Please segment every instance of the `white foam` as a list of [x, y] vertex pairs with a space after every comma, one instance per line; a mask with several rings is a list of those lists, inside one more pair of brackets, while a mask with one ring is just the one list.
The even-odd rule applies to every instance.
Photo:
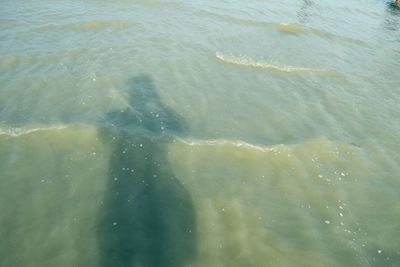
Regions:
[[264, 152], [278, 152], [283, 149], [281, 148], [287, 147], [286, 145], [280, 144], [269, 146], [265, 146], [253, 144], [240, 140], [218, 139], [200, 140], [202, 139], [179, 139], [179, 141], [187, 145], [192, 146], [222, 146], [227, 145], [235, 147], [239, 147]]
[[290, 66], [286, 65], [278, 65], [263, 61], [257, 61], [251, 58], [242, 55], [240, 56], [228, 55], [218, 52], [216, 52], [216, 58], [217, 58], [224, 62], [243, 66], [259, 68], [266, 69], [271, 69], [278, 70], [278, 71], [291, 73], [292, 72], [332, 72], [332, 71], [320, 69], [315, 69], [303, 67]]
[[58, 130], [62, 130], [68, 127], [65, 125], [51, 125], [53, 126], [41, 127], [34, 127], [30, 128], [26, 127], [0, 127], [0, 136], [5, 135], [15, 137], [40, 131]]
[[280, 23], [275, 23], [274, 26], [278, 31], [285, 33], [294, 34], [298, 34], [302, 33], [307, 34], [313, 34], [320, 37], [332, 39], [337, 41], [351, 43], [361, 45], [367, 45], [364, 41], [344, 36], [335, 34], [330, 32], [315, 28], [304, 27], [300, 25], [291, 23], [286, 23], [282, 22]]

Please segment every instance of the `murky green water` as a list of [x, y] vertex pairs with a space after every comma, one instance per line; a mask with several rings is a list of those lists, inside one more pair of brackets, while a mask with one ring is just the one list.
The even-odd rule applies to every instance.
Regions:
[[114, 1], [78, 0], [56, 1], [40, 0], [20, 1], [2, 0], [0, 11], [0, 266], [85, 266], [115, 267], [254, 266], [400, 266], [400, 260], [400, 164], [400, 12], [383, 1], [259, 1], [202, 1], [120, 0]]

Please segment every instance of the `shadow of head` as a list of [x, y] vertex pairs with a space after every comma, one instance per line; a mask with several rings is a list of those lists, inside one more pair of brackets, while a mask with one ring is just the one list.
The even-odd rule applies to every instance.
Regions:
[[393, 2], [388, 2], [387, 5], [386, 14], [383, 26], [384, 26], [385, 29], [388, 30], [393, 33], [393, 32], [397, 32], [400, 31], [400, 4], [397, 4]]
[[[162, 103], [150, 78], [145, 75], [140, 75], [128, 81], [127, 95], [129, 99], [129, 107], [121, 112], [117, 111], [107, 115], [107, 124], [112, 126], [102, 128], [102, 140], [111, 147], [111, 154], [109, 162], [108, 181], [100, 214], [97, 231], [100, 256], [100, 266], [105, 267], [139, 266], [143, 267], [172, 266], [180, 267], [189, 264], [195, 256], [196, 250], [196, 232], [195, 211], [190, 195], [180, 182], [175, 176], [168, 161], [166, 147], [168, 138], [157, 138], [165, 131], [180, 133], [185, 130], [185, 123], [180, 117]], [[129, 131], [138, 127], [146, 130], [140, 131]]]
[[308, 23], [311, 18], [313, 14], [312, 15], [312, 10], [314, 3], [313, 1], [309, 0], [303, 0], [301, 7], [297, 14], [298, 18], [301, 23]]
[[112, 112], [107, 114], [105, 119], [108, 125], [111, 125], [121, 130], [126, 129], [132, 131], [133, 129], [145, 131], [149, 131], [153, 134], [169, 134], [182, 135], [189, 129], [183, 118], [178, 114], [165, 105], [163, 104], [151, 78], [147, 75], [142, 74], [134, 77], [128, 80], [127, 85], [126, 94], [128, 102], [128, 107], [123, 110]]

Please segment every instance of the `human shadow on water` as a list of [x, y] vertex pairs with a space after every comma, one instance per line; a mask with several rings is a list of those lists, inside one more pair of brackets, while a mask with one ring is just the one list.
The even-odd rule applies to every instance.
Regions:
[[312, 13], [312, 9], [314, 5], [314, 2], [310, 0], [303, 0], [301, 7], [297, 14], [299, 21], [304, 24], [309, 22], [313, 14]]
[[104, 142], [112, 146], [111, 158], [109, 162], [108, 181], [104, 198], [97, 231], [100, 256], [100, 267], [120, 267], [124, 266], [156, 267], [160, 266], [171, 267], [187, 266], [194, 259], [196, 252], [196, 224], [195, 211], [190, 195], [179, 181], [175, 178], [173, 171], [168, 163], [166, 147], [174, 135], [183, 135], [187, 131], [187, 127], [183, 119], [167, 107], [162, 104], [150, 78], [144, 74], [130, 80], [128, 86], [129, 107], [123, 110], [107, 114], [101, 129], [101, 137]]
[[388, 2], [387, 5], [385, 20], [384, 25], [385, 29], [392, 31], [400, 31], [400, 5], [393, 2]]

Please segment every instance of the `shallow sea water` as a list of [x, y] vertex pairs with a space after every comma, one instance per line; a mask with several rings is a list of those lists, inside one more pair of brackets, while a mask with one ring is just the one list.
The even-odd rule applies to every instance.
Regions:
[[257, 0], [241, 1], [83, 0], [50, 1], [46, 0], [13, 1], [3, 0], [0, 11], [0, 266], [98, 266], [102, 267], [211, 266], [400, 266], [400, 190], [400, 108], [400, 11], [384, 1], [295, 1]]

